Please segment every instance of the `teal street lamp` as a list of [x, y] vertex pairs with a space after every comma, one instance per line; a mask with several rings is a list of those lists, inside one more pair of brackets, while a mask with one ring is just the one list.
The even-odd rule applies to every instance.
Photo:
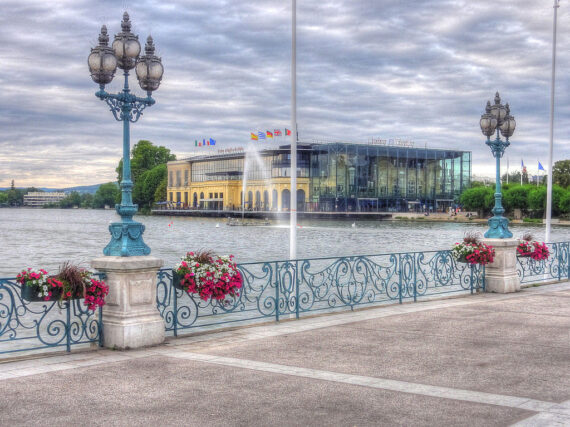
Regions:
[[[486, 144], [490, 147], [493, 154], [496, 160], [496, 178], [495, 205], [492, 211], [494, 215], [489, 221], [489, 230], [483, 235], [487, 238], [505, 239], [513, 236], [508, 227], [508, 219], [503, 217], [504, 209], [502, 205], [501, 183], [500, 176], [500, 159], [503, 155], [506, 148], [510, 145], [509, 138], [513, 135], [516, 125], [514, 117], [510, 115], [510, 110], [508, 102], [504, 107], [497, 91], [494, 101], [494, 105], [491, 105], [490, 101], [487, 102], [486, 111], [481, 117], [480, 121], [480, 125], [482, 132], [487, 138]], [[500, 137], [499, 132], [505, 138], [504, 142]], [[491, 140], [492, 135], [496, 135], [495, 139]]]
[[[150, 254], [151, 250], [144, 242], [142, 236], [145, 229], [144, 225], [132, 219], [139, 207], [132, 202], [132, 188], [130, 160], [130, 123], [138, 121], [144, 109], [154, 104], [155, 100], [151, 97], [152, 91], [157, 90], [160, 84], [163, 73], [161, 59], [154, 55], [155, 49], [152, 38], [148, 37], [145, 48], [145, 54], [140, 57], [141, 48], [138, 37], [131, 32], [131, 23], [129, 19], [129, 15], [125, 12], [121, 23], [122, 31], [116, 35], [111, 47], [108, 46], [109, 38], [106, 27], [102, 26], [99, 38], [99, 45], [91, 50], [88, 60], [88, 65], [93, 81], [99, 85], [100, 89], [95, 95], [106, 102], [116, 120], [123, 122], [123, 167], [122, 180], [120, 184], [122, 194], [120, 204], [116, 205], [116, 209], [121, 217], [121, 221], [110, 224], [111, 241], [103, 250], [104, 255], [111, 256], [137, 256]], [[112, 94], [105, 92], [105, 85], [112, 81], [117, 67], [124, 71], [124, 86], [122, 92]], [[134, 68], [141, 88], [148, 94], [144, 99], [131, 94], [128, 82], [129, 70]]]

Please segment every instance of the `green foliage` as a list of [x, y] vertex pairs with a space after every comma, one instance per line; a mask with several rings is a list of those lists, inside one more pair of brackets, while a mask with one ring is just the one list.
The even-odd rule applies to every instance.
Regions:
[[479, 186], [465, 190], [460, 197], [460, 201], [462, 205], [466, 210], [479, 212], [480, 215], [485, 215], [485, 213], [489, 212], [493, 205], [493, 194], [494, 190], [490, 187]]
[[561, 213], [565, 214], [569, 214], [570, 212], [570, 189], [567, 189], [561, 197], [559, 203], [559, 209]]
[[485, 187], [485, 183], [481, 181], [471, 181], [471, 183], [470, 188], [483, 187]]
[[570, 186], [570, 160], [561, 160], [563, 161], [558, 161], [554, 164], [553, 171], [553, 183], [561, 186], [566, 188]]
[[8, 197], [7, 193], [8, 192], [0, 191], [0, 204], [7, 204], [8, 202]]
[[84, 193], [82, 194], [81, 195], [81, 203], [80, 207], [83, 208], [92, 208], [93, 206], [94, 195], [89, 193]]
[[[542, 218], [544, 216], [546, 208], [547, 192], [547, 188], [543, 186], [532, 189], [528, 197], [528, 201], [529, 209], [534, 210], [534, 216]], [[552, 189], [552, 217], [560, 215], [560, 201], [565, 192], [565, 190], [556, 184]]]
[[[176, 156], [170, 153], [170, 150], [162, 146], [154, 146], [153, 143], [147, 140], [139, 140], [134, 146], [131, 151], [131, 180], [136, 184], [137, 180], [145, 171], [150, 170], [156, 166], [161, 164], [165, 164], [169, 161], [176, 160]], [[122, 178], [122, 174], [123, 164], [121, 159], [116, 170], [118, 175], [118, 182], [121, 182]]]
[[167, 177], [166, 175], [162, 181], [161, 181], [156, 189], [154, 196], [154, 200], [155, 202], [159, 202], [166, 201], [167, 199], [167, 184], [168, 182]]
[[515, 209], [520, 209], [525, 213], [528, 209], [528, 199], [529, 193], [535, 188], [530, 185], [523, 186], [517, 185], [509, 185], [503, 192], [503, 205], [507, 212], [511, 212]]
[[93, 208], [104, 208], [107, 204], [107, 206], [114, 207], [115, 204], [120, 196], [120, 191], [118, 185], [114, 182], [108, 182], [110, 183], [103, 184], [99, 187], [93, 199]]
[[67, 196], [59, 202], [60, 207], [62, 208], [66, 208], [79, 207], [81, 204], [81, 196], [77, 191], [73, 191]]

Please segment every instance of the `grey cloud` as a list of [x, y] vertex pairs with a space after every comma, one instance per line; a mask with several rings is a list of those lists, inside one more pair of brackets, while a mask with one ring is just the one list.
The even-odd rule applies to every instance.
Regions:
[[[298, 120], [301, 139], [325, 137], [364, 142], [371, 137], [408, 137], [431, 147], [473, 150], [474, 173], [492, 172], [493, 160], [478, 128], [479, 116], [497, 89], [509, 103], [519, 125], [507, 154], [511, 160], [522, 157], [545, 164], [548, 127], [552, 9], [550, 2], [521, 1], [506, 3], [441, 0], [387, 1], [308, 0], [298, 3]], [[140, 121], [131, 127], [132, 143], [144, 138], [165, 146], [181, 156], [194, 150], [192, 141], [213, 136], [221, 147], [247, 144], [250, 130], [290, 127], [290, 2], [275, 1], [207, 0], [162, 2], [145, 0], [127, 4], [134, 30], [142, 41], [151, 33], [165, 67], [164, 81], [154, 96], [158, 104], [146, 110]], [[123, 2], [82, 0], [54, 2], [5, 0], [0, 18], [0, 82], [3, 88], [0, 97], [0, 184], [13, 178], [22, 185], [44, 185], [51, 183], [89, 184], [115, 179], [114, 169], [121, 155], [121, 125], [113, 119], [106, 105], [93, 96], [97, 88], [88, 75], [86, 60], [90, 48], [96, 45], [100, 25], [106, 24], [111, 35], [119, 31]], [[564, 3], [560, 9], [559, 54], [557, 89], [556, 159], [569, 158], [569, 105], [567, 96], [569, 79], [564, 72], [570, 62], [563, 47], [568, 45], [567, 23], [570, 17]], [[119, 91], [122, 77], [119, 72], [108, 90]], [[135, 78], [130, 80], [133, 91], [140, 93]]]

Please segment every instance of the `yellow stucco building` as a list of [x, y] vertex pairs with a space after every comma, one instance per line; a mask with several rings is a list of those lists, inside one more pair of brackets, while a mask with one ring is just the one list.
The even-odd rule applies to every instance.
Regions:
[[[430, 211], [443, 210], [457, 202], [459, 194], [469, 186], [471, 178], [471, 153], [465, 151], [416, 148], [411, 145], [394, 145], [386, 141], [384, 145], [335, 143], [299, 143], [297, 161], [298, 190], [296, 207], [298, 211], [340, 212], [397, 211]], [[285, 145], [277, 148], [245, 152], [239, 149], [220, 150], [214, 155], [200, 155], [168, 163], [167, 207], [177, 209], [224, 210], [241, 210], [243, 199], [245, 210], [266, 211], [290, 211], [290, 145]]]

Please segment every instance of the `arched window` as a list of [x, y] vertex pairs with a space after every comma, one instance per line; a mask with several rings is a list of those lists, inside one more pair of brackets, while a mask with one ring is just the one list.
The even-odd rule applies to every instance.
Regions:
[[304, 212], [305, 208], [305, 194], [304, 190], [300, 189], [298, 189], [297, 192], [297, 211]]
[[281, 196], [282, 198], [281, 206], [282, 210], [289, 210], [290, 206], [290, 192], [288, 189], [284, 189]]
[[255, 210], [260, 210], [261, 206], [261, 195], [259, 191], [256, 191], [255, 200]]
[[269, 202], [269, 195], [267, 190], [265, 190], [263, 194], [263, 210], [268, 211], [270, 207]]
[[278, 192], [275, 188], [272, 192], [272, 210], [277, 210], [279, 205], [278, 204]]
[[194, 192], [193, 197], [193, 207], [196, 208], [198, 207], [198, 196], [196, 192]]
[[204, 209], [204, 193], [202, 192], [201, 191], [200, 196], [199, 205], [200, 209]]

